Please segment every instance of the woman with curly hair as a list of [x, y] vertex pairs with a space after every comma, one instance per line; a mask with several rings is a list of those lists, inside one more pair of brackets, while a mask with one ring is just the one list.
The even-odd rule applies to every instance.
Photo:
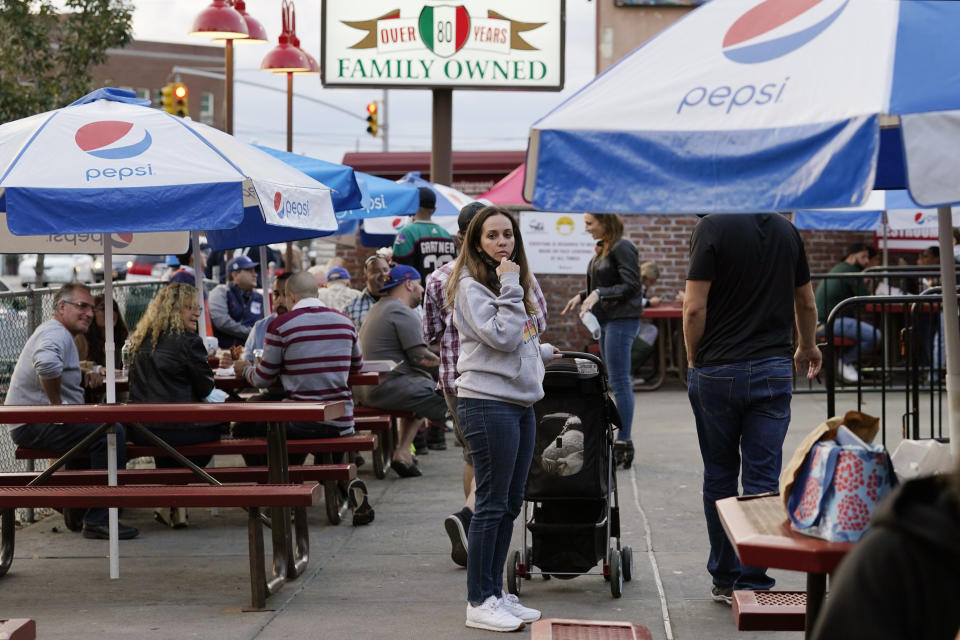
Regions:
[[503, 593], [502, 580], [514, 522], [521, 510], [528, 471], [533, 457], [535, 421], [532, 405], [543, 396], [544, 360], [555, 358], [553, 346], [540, 343], [536, 315], [540, 312], [533, 296], [534, 280], [527, 262], [518, 225], [506, 210], [488, 206], [477, 212], [466, 230], [460, 254], [446, 284], [446, 298], [453, 307], [453, 322], [459, 333], [460, 345], [456, 379], [458, 419], [472, 458], [476, 485], [475, 510], [468, 533], [466, 626], [493, 631], [512, 631], [540, 618], [540, 611], [522, 606], [515, 595]]
[[[130, 338], [130, 347], [133, 357], [129, 375], [130, 402], [201, 402], [214, 390], [214, 375], [207, 359], [207, 350], [197, 331], [200, 310], [197, 304], [197, 288], [183, 283], [173, 283], [161, 290], [151, 302]], [[160, 438], [174, 446], [220, 440], [221, 423], [156, 423], [144, 425]], [[155, 460], [157, 468], [177, 467], [178, 463], [170, 458], [160, 457]], [[130, 437], [136, 444], [151, 444], [141, 435], [132, 430]], [[190, 457], [197, 466], [205, 466], [212, 456]]]

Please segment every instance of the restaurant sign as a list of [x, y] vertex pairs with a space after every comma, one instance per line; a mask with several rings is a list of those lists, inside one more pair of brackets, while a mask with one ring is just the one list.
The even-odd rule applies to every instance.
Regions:
[[465, 1], [460, 4], [435, 4], [417, 0], [324, 0], [322, 10], [322, 38], [321, 63], [323, 84], [328, 87], [424, 88], [437, 87], [487, 89], [558, 90], [563, 89], [564, 0], [487, 0]]

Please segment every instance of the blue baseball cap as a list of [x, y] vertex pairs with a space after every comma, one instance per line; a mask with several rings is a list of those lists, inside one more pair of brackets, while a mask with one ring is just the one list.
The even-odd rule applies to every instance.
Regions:
[[408, 265], [396, 265], [390, 271], [390, 275], [389, 279], [380, 289], [380, 291], [385, 291], [403, 282], [410, 281], [421, 281], [421, 276], [417, 269]]
[[251, 269], [255, 268], [258, 264], [245, 255], [241, 255], [230, 260], [227, 264], [226, 270], [228, 274], [230, 274], [238, 270]]
[[345, 280], [349, 280], [350, 276], [349, 272], [343, 267], [333, 267], [327, 272], [326, 277], [328, 281]]

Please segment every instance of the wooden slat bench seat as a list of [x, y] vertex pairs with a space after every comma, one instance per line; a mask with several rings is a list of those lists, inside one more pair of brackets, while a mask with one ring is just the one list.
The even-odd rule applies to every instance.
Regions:
[[30, 507], [77, 508], [208, 507], [242, 507], [248, 509], [248, 540], [251, 577], [251, 601], [253, 609], [263, 609], [267, 596], [279, 590], [286, 579], [287, 551], [275, 543], [280, 539], [274, 531], [274, 560], [270, 579], [265, 575], [264, 546], [260, 507], [295, 508], [297, 524], [297, 546], [305, 557], [309, 551], [309, 540], [306, 524], [305, 508], [314, 504], [319, 498], [321, 488], [318, 483], [301, 484], [260, 484], [208, 485], [46, 486], [0, 486], [0, 576], [8, 571], [13, 559], [15, 534], [14, 509]]
[[[287, 453], [326, 453], [368, 451], [373, 450], [376, 444], [376, 437], [371, 435], [357, 435], [338, 438], [332, 438], [297, 440], [287, 440]], [[220, 441], [178, 446], [177, 451], [186, 456], [219, 455], [252, 454], [265, 454], [267, 450], [267, 438], [225, 438]], [[57, 458], [64, 452], [16, 447], [15, 454], [16, 459], [34, 459]], [[128, 445], [127, 450], [128, 458], [168, 455], [158, 447], [138, 445]]]
[[393, 417], [387, 413], [379, 415], [354, 415], [355, 430], [359, 432], [366, 431], [375, 432], [378, 436], [377, 445], [372, 453], [372, 461], [374, 473], [378, 479], [382, 479], [386, 476], [386, 472], [389, 468], [396, 440]]
[[[122, 469], [117, 471], [118, 485], [157, 484], [171, 485], [200, 483], [203, 481], [187, 468], [174, 468], [172, 469]], [[356, 477], [356, 467], [352, 464], [339, 464], [335, 465], [297, 465], [289, 467], [289, 483], [318, 482], [348, 482]], [[222, 483], [267, 483], [268, 471], [266, 466], [255, 467], [213, 467], [203, 469]], [[59, 486], [107, 485], [107, 470], [59, 470], [49, 478], [49, 484]], [[36, 472], [12, 472], [0, 474], [0, 486], [25, 486], [40, 474]]]
[[737, 629], [743, 631], [805, 631], [806, 593], [802, 591], [757, 591], [737, 590], [733, 594], [732, 612]]

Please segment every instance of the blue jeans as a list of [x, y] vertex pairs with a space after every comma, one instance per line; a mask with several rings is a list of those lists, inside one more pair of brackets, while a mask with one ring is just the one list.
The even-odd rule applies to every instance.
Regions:
[[631, 361], [631, 348], [640, 328], [640, 318], [627, 318], [607, 321], [602, 323], [600, 341], [601, 355], [606, 368], [610, 387], [613, 392], [615, 403], [622, 422], [617, 438], [621, 440], [630, 440], [632, 421], [634, 410], [634, 397], [630, 375]]
[[717, 500], [737, 495], [742, 456], [742, 486], [745, 495], [777, 491], [782, 457], [782, 446], [789, 423], [793, 372], [790, 358], [772, 357], [759, 360], [688, 369], [688, 394], [695, 418], [699, 444], [704, 465], [703, 499], [710, 549], [707, 567], [716, 586], [750, 590], [771, 588], [775, 581], [766, 575], [766, 568], [741, 565], [724, 531], [715, 506]]
[[503, 570], [508, 553], [515, 519], [521, 512], [526, 481], [533, 454], [535, 431], [534, 409], [506, 402], [462, 397], [458, 399], [458, 417], [472, 457], [476, 484], [476, 498], [474, 514], [469, 527], [467, 571], [467, 601], [477, 606], [492, 595], [498, 597], [502, 594]]
[[[868, 355], [872, 353], [875, 347], [882, 339], [882, 332], [870, 324], [851, 317], [840, 317], [834, 319], [834, 338], [842, 337], [859, 343], [845, 349], [841, 355], [841, 361], [845, 364], [855, 364], [861, 355]], [[825, 328], [821, 327], [817, 332], [816, 337], [822, 340], [825, 336]]]
[[[50, 449], [56, 451], [66, 452], [77, 444], [85, 437], [99, 427], [100, 423], [66, 423], [62, 424], [40, 423], [38, 424], [26, 424], [11, 432], [12, 439], [17, 446], [29, 448]], [[107, 439], [106, 435], [92, 443], [88, 449], [89, 459], [89, 469], [107, 469]], [[126, 462], [126, 432], [123, 425], [119, 424], [116, 427], [117, 451], [117, 469], [124, 469]], [[84, 519], [84, 524], [92, 526], [106, 526], [108, 522], [108, 509], [87, 509]]]

